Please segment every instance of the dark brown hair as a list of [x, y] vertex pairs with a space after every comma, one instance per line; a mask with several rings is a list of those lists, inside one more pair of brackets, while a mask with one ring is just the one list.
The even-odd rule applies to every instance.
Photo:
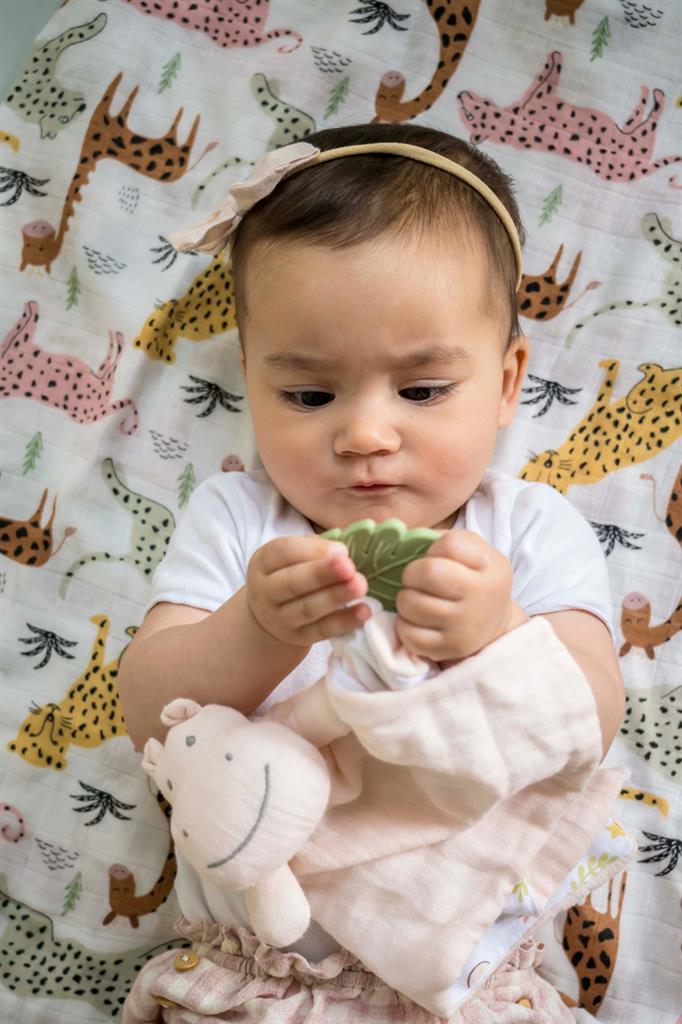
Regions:
[[[242, 338], [248, 313], [244, 296], [249, 253], [257, 246], [267, 248], [284, 242], [309, 243], [338, 251], [391, 233], [399, 237], [420, 237], [436, 234], [440, 240], [454, 239], [460, 245], [463, 234], [482, 242], [488, 261], [489, 290], [483, 298], [483, 314], [494, 318], [506, 310], [507, 346], [514, 334], [521, 334], [518, 318], [516, 287], [517, 269], [513, 249], [507, 233], [496, 213], [478, 192], [457, 177], [432, 166], [396, 155], [370, 154], [332, 160], [295, 173], [278, 184], [272, 193], [247, 212], [234, 235], [232, 265], [238, 322]], [[327, 129], [306, 136], [304, 140], [324, 150], [347, 145], [389, 141], [419, 145], [454, 160], [481, 178], [499, 198], [513, 219], [523, 245], [525, 236], [511, 178], [489, 157], [464, 140], [424, 125], [367, 123]]]

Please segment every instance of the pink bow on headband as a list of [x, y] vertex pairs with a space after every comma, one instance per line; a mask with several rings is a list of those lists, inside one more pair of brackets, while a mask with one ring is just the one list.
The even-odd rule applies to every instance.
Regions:
[[227, 199], [207, 218], [185, 229], [169, 235], [168, 240], [175, 249], [182, 252], [193, 250], [215, 254], [228, 247], [229, 238], [236, 229], [243, 216], [253, 205], [267, 196], [290, 170], [302, 167], [311, 162], [320, 153], [320, 149], [308, 143], [298, 142], [271, 151], [259, 159], [254, 166], [252, 172], [246, 180], [232, 185]]

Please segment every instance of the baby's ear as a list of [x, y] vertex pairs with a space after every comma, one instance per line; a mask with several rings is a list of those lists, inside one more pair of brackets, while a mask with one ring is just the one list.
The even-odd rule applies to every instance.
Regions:
[[184, 698], [178, 698], [165, 705], [161, 713], [161, 720], [164, 725], [172, 726], [188, 719], [196, 715], [202, 710], [202, 706], [190, 699]]
[[149, 738], [145, 744], [143, 752], [142, 768], [152, 777], [154, 777], [154, 772], [160, 756], [163, 750], [163, 746], [156, 738]]

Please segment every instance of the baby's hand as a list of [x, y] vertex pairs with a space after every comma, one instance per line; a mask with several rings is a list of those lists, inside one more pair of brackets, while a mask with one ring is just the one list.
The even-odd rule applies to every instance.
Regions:
[[401, 642], [411, 653], [444, 663], [443, 667], [476, 653], [489, 643], [528, 619], [511, 597], [512, 573], [510, 561], [477, 534], [467, 530], [450, 530], [431, 545], [425, 556], [407, 565], [402, 576], [402, 586], [397, 596], [396, 632]]
[[275, 538], [258, 549], [249, 562], [246, 581], [247, 597], [252, 613], [263, 629], [279, 640], [288, 644], [306, 646], [320, 640], [351, 632], [370, 617], [371, 611], [365, 603], [344, 609], [345, 604], [366, 594], [368, 586], [366, 578], [357, 571], [343, 544], [311, 536]]

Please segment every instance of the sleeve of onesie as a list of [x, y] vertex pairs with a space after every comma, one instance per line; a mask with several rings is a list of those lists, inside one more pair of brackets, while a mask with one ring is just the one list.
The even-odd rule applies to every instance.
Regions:
[[563, 496], [547, 484], [535, 484], [524, 489], [517, 495], [512, 512], [512, 529], [513, 545], [511, 559], [514, 580], [513, 599], [530, 615], [574, 609], [591, 612], [606, 623], [615, 644], [608, 572], [605, 557], [593, 529], [581, 513]]
[[214, 611], [234, 594], [244, 584], [246, 568], [243, 543], [239, 524], [244, 517], [240, 513], [242, 506], [239, 490], [222, 474], [207, 478], [193, 491], [172, 535], [167, 552], [154, 574], [150, 599], [145, 609], [145, 614], [158, 602], [172, 602]]

